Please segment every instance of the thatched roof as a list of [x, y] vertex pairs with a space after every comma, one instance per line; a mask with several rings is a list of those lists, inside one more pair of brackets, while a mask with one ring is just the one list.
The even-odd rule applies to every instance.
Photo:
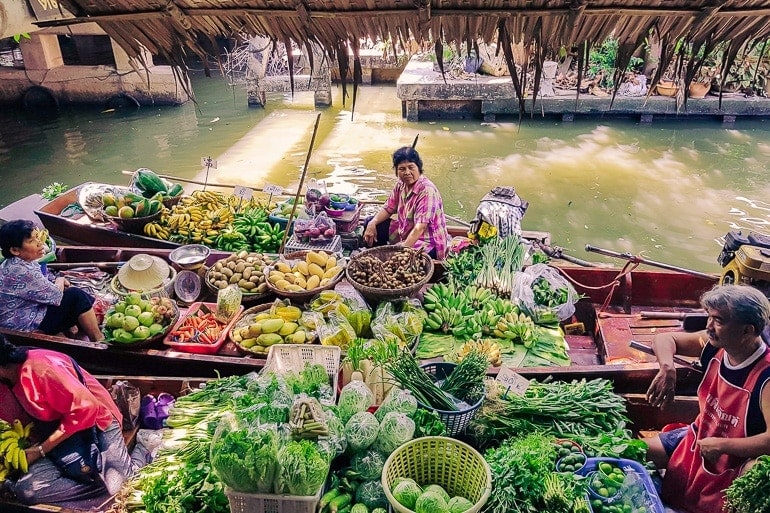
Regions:
[[[535, 68], [535, 88], [539, 82], [540, 65], [547, 56], [555, 56], [562, 47], [576, 49], [582, 61], [587, 62], [587, 49], [611, 36], [619, 40], [618, 65], [622, 72], [635, 50], [641, 46], [652, 30], [656, 31], [662, 47], [661, 65], [656, 80], [674, 56], [677, 41], [684, 40], [692, 44], [694, 49], [712, 50], [717, 43], [731, 41], [729, 48], [725, 53], [726, 64], [731, 64], [740, 48], [747, 42], [763, 40], [770, 36], [770, 7], [766, 0], [583, 0], [565, 1], [533, 0], [60, 0], [60, 4], [75, 15], [73, 19], [39, 23], [44, 26], [89, 22], [96, 22], [133, 57], [140, 58], [142, 47], [182, 67], [190, 52], [203, 56], [205, 49], [201, 42], [220, 36], [266, 36], [280, 42], [318, 42], [332, 58], [346, 54], [348, 46], [357, 51], [360, 38], [391, 40], [397, 45], [410, 38], [458, 43], [472, 49], [475, 41], [509, 43], [523, 42], [530, 51], [527, 63], [515, 63]], [[687, 71], [686, 82], [691, 81], [698, 65], [697, 58]], [[342, 76], [356, 76], [346, 69], [347, 59], [339, 59]], [[513, 55], [506, 53], [509, 68], [513, 70]], [[502, 44], [503, 50], [510, 50], [510, 45]], [[513, 74], [514, 85], [521, 80]]]

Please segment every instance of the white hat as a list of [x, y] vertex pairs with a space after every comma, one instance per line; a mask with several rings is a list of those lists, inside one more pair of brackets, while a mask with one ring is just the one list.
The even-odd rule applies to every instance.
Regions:
[[148, 291], [160, 287], [169, 276], [170, 271], [170, 267], [164, 260], [159, 257], [145, 254], [138, 254], [134, 256], [118, 270], [118, 280], [123, 287], [129, 290], [140, 291]]

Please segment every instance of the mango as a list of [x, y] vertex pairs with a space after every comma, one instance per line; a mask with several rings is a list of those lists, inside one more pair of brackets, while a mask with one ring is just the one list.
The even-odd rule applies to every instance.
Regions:
[[257, 321], [274, 318], [273, 317], [269, 312], [260, 312], [255, 316], [253, 320]]
[[263, 333], [257, 337], [257, 342], [260, 346], [267, 347], [271, 346], [275, 344], [279, 344], [283, 342], [283, 338], [276, 333]]
[[275, 333], [280, 331], [285, 323], [284, 319], [278, 318], [273, 318], [262, 321], [261, 328], [262, 334], [270, 334]]
[[288, 290], [288, 286], [294, 285], [284, 279], [277, 280], [273, 285], [280, 290]]
[[314, 263], [322, 268], [325, 267], [326, 263], [328, 259], [328, 255], [323, 251], [308, 251], [306, 257], [306, 261], [308, 265]]
[[331, 255], [327, 259], [324, 269], [327, 271], [337, 265], [337, 260], [335, 256]]
[[240, 342], [240, 346], [246, 349], [250, 349], [251, 348], [257, 344], [257, 338], [248, 338], [246, 339], [245, 339]]
[[263, 321], [259, 321], [257, 322], [249, 325], [247, 328], [248, 337], [255, 337], [259, 336], [262, 332], [262, 322], [265, 322]]
[[307, 280], [306, 285], [306, 290], [312, 290], [316, 288], [320, 285], [321, 279], [322, 278], [315, 274], [310, 276]]
[[308, 267], [310, 274], [311, 275], [316, 276], [320, 279], [324, 277], [324, 272], [325, 272], [322, 267], [317, 264], [313, 263], [311, 263]]
[[289, 321], [284, 323], [281, 328], [278, 332], [278, 334], [285, 337], [285, 336], [293, 334], [298, 328], [298, 324], [294, 322]]
[[331, 279], [335, 277], [340, 271], [341, 273], [342, 267], [340, 266], [336, 266], [336, 265], [332, 267], [327, 269], [324, 273], [322, 277], [323, 278], [327, 278]]
[[285, 278], [285, 274], [279, 271], [271, 271], [268, 277], [268, 281], [273, 284], [276, 284], [277, 281], [286, 279]]
[[281, 272], [284, 273], [288, 273], [293, 272], [291, 268], [287, 263], [279, 261], [280, 262], [276, 262], [275, 267], [276, 270]]
[[297, 330], [292, 334], [286, 337], [286, 342], [294, 344], [303, 344], [307, 340], [307, 336], [305, 330]]
[[302, 292], [306, 290], [306, 289], [298, 285], [294, 284], [290, 284], [284, 289], [288, 292]]
[[303, 261], [298, 261], [295, 265], [293, 269], [294, 272], [298, 272], [304, 276], [308, 276], [310, 274], [308, 268], [308, 263]]

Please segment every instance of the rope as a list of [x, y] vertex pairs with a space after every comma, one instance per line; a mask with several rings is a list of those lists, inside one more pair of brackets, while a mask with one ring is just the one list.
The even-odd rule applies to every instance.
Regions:
[[640, 264], [640, 262], [628, 261], [614, 279], [610, 282], [606, 284], [598, 286], [591, 286], [581, 283], [570, 276], [562, 269], [557, 266], [554, 266], [569, 282], [581, 288], [589, 290], [601, 290], [606, 288], [610, 288], [608, 293], [597, 312], [598, 313], [602, 312], [607, 308], [616, 288], [620, 285], [620, 280], [635, 270]]

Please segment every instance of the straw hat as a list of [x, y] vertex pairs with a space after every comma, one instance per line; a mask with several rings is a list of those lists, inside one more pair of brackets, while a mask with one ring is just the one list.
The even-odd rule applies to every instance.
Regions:
[[169, 277], [170, 267], [164, 260], [159, 257], [143, 254], [138, 254], [134, 256], [118, 270], [118, 280], [123, 287], [130, 290], [139, 290], [143, 291], [157, 289]]

